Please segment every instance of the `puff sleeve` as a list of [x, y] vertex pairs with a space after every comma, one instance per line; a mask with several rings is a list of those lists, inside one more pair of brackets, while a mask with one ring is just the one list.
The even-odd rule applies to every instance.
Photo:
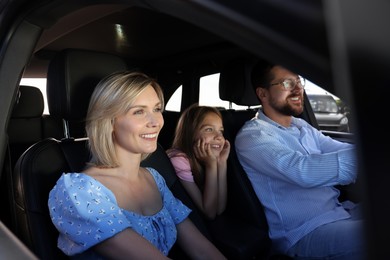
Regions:
[[48, 203], [50, 215], [53, 223], [60, 233], [58, 241], [58, 246], [66, 255], [72, 255], [83, 252], [106, 239], [111, 237], [132, 225], [117, 205], [116, 200], [113, 193], [94, 179], [83, 174], [75, 173], [68, 173], [61, 176], [50, 193]]

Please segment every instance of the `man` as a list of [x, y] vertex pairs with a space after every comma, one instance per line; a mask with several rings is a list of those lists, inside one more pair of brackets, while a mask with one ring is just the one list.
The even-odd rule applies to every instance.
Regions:
[[339, 191], [333, 186], [338, 185], [345, 185], [355, 182], [357, 175], [355, 149], [352, 144], [344, 143], [332, 139], [326, 136], [303, 120], [295, 117], [302, 113], [304, 104], [303, 96], [305, 80], [296, 74], [281, 66], [262, 63], [258, 63], [252, 70], [252, 84], [262, 105], [255, 118], [245, 123], [236, 138], [235, 145], [238, 157], [251, 182], [254, 189], [259, 199], [264, 206], [269, 228], [269, 235], [273, 242], [274, 252], [280, 253], [299, 258], [332, 259], [364, 259], [363, 224], [358, 205], [349, 201], [342, 203], [338, 201]]

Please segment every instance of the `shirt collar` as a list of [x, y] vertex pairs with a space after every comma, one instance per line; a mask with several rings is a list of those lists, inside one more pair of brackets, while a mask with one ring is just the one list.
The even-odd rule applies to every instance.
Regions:
[[[279, 128], [281, 128], [285, 129], [287, 128], [274, 121], [268, 117], [264, 114], [261, 108], [259, 108], [257, 113], [256, 116], [258, 119], [263, 120]], [[292, 115], [292, 119], [290, 127], [292, 127], [294, 126], [300, 129], [303, 125], [300, 119], [293, 116]]]

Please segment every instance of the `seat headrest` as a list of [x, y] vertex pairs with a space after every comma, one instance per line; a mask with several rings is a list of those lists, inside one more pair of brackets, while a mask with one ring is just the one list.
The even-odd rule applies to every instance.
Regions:
[[127, 69], [127, 64], [120, 57], [105, 53], [81, 50], [67, 49], [57, 54], [49, 64], [47, 80], [47, 95], [49, 110], [52, 116], [68, 120], [76, 120], [85, 119], [90, 98], [95, 87], [100, 80], [106, 76], [118, 71], [123, 71]]
[[220, 74], [219, 87], [219, 94], [221, 99], [225, 101], [229, 101], [234, 103], [238, 105], [247, 106], [256, 106], [260, 105], [260, 102], [256, 95], [251, 83], [251, 71], [256, 61], [252, 60], [243, 58], [241, 59], [236, 59], [229, 62], [225, 65]]
[[40, 89], [36, 87], [30, 86], [21, 85], [19, 88], [17, 99], [12, 113], [11, 118], [28, 118], [41, 117], [43, 113], [44, 109], [44, 100], [43, 95]]

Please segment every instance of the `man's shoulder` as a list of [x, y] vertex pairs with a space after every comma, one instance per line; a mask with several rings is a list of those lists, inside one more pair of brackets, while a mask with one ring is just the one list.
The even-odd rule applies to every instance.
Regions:
[[242, 129], [249, 128], [254, 128], [252, 127], [261, 128], [267, 128], [272, 126], [272, 124], [262, 119], [255, 117], [243, 124]]
[[240, 132], [246, 129], [250, 129], [251, 128], [260, 126], [261, 122], [260, 122], [261, 120], [255, 117], [256, 118], [253, 118], [249, 120], [244, 123], [240, 130]]
[[251, 132], [255, 131], [256, 133], [256, 135], [262, 135], [260, 134], [264, 131], [266, 132], [270, 130], [273, 126], [269, 123], [265, 121], [255, 117], [250, 120], [246, 121], [239, 131], [238, 132], [236, 138]]

